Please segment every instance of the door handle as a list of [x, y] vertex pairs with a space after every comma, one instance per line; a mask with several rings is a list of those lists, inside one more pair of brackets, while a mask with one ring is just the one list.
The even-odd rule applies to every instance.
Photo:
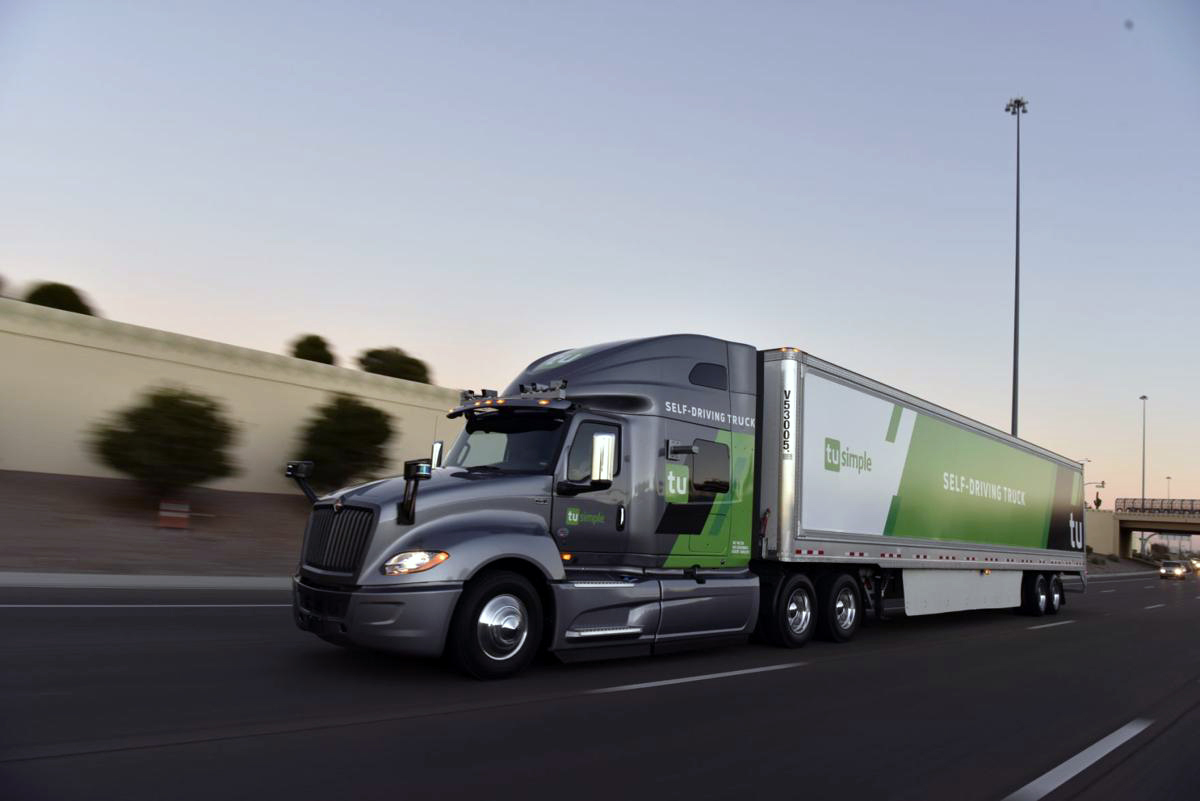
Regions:
[[618, 531], [623, 531], [625, 526], [626, 511], [624, 504], [619, 504], [617, 511], [617, 523], [616, 527]]

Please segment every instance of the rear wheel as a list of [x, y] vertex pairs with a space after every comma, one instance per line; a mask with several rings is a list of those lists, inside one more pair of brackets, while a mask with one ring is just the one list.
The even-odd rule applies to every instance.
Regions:
[[793, 574], [784, 580], [778, 592], [774, 596], [773, 603], [763, 623], [763, 634], [773, 644], [784, 647], [795, 648], [803, 646], [812, 636], [817, 618], [817, 595], [812, 583], [805, 575]]
[[834, 642], [844, 642], [850, 640], [856, 632], [861, 621], [861, 596], [857, 582], [850, 575], [842, 573], [827, 578], [820, 583], [818, 594], [821, 604], [818, 619], [819, 629], [823, 637]]
[[1044, 573], [1030, 573], [1025, 576], [1022, 595], [1022, 610], [1027, 614], [1033, 616], [1041, 616], [1046, 613], [1049, 602], [1049, 595], [1048, 582]]
[[1065, 601], [1063, 587], [1061, 579], [1058, 575], [1051, 575], [1048, 579], [1048, 596], [1047, 601], [1046, 614], [1053, 615], [1058, 613], [1062, 607]]
[[516, 573], [496, 572], [479, 577], [468, 584], [458, 604], [448, 635], [447, 652], [452, 662], [460, 669], [476, 678], [485, 679], [501, 678], [514, 675], [528, 665], [535, 655], [542, 635], [542, 609], [538, 594], [528, 580]]

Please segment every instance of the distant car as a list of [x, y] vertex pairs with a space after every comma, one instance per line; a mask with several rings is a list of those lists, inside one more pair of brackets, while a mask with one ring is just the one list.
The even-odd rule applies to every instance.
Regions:
[[1176, 561], [1163, 561], [1160, 567], [1160, 578], [1167, 579], [1185, 579], [1190, 572], [1189, 567], [1184, 562]]

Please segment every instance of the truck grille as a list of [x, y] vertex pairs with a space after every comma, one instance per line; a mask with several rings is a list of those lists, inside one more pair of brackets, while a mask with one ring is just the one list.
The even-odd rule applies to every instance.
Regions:
[[359, 567], [374, 528], [375, 512], [370, 509], [347, 506], [336, 512], [329, 506], [315, 507], [311, 515], [303, 563], [316, 568], [339, 572], [353, 572]]

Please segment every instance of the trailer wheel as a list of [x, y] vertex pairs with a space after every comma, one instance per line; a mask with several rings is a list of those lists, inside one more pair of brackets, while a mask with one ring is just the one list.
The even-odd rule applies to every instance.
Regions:
[[453, 617], [447, 639], [447, 655], [457, 668], [479, 679], [503, 678], [516, 674], [532, 661], [539, 646], [542, 632], [542, 607], [538, 594], [527, 579], [517, 573], [498, 571], [477, 578], [467, 585]]
[[857, 581], [848, 574], [842, 573], [824, 579], [819, 586], [818, 596], [821, 602], [818, 620], [821, 634], [824, 638], [834, 642], [846, 642], [854, 636], [861, 622], [861, 595]]
[[1039, 573], [1028, 573], [1025, 577], [1022, 596], [1022, 608], [1025, 613], [1032, 616], [1041, 616], [1045, 614], [1049, 603], [1049, 595], [1048, 584], [1045, 574]]
[[764, 633], [772, 644], [783, 647], [796, 648], [803, 646], [812, 636], [817, 621], [817, 596], [813, 584], [804, 574], [793, 574], [786, 578], [776, 593], [764, 625]]
[[1064, 603], [1064, 592], [1061, 578], [1057, 575], [1050, 575], [1048, 582], [1049, 586], [1047, 599], [1046, 614], [1051, 615], [1057, 614], [1060, 610]]

